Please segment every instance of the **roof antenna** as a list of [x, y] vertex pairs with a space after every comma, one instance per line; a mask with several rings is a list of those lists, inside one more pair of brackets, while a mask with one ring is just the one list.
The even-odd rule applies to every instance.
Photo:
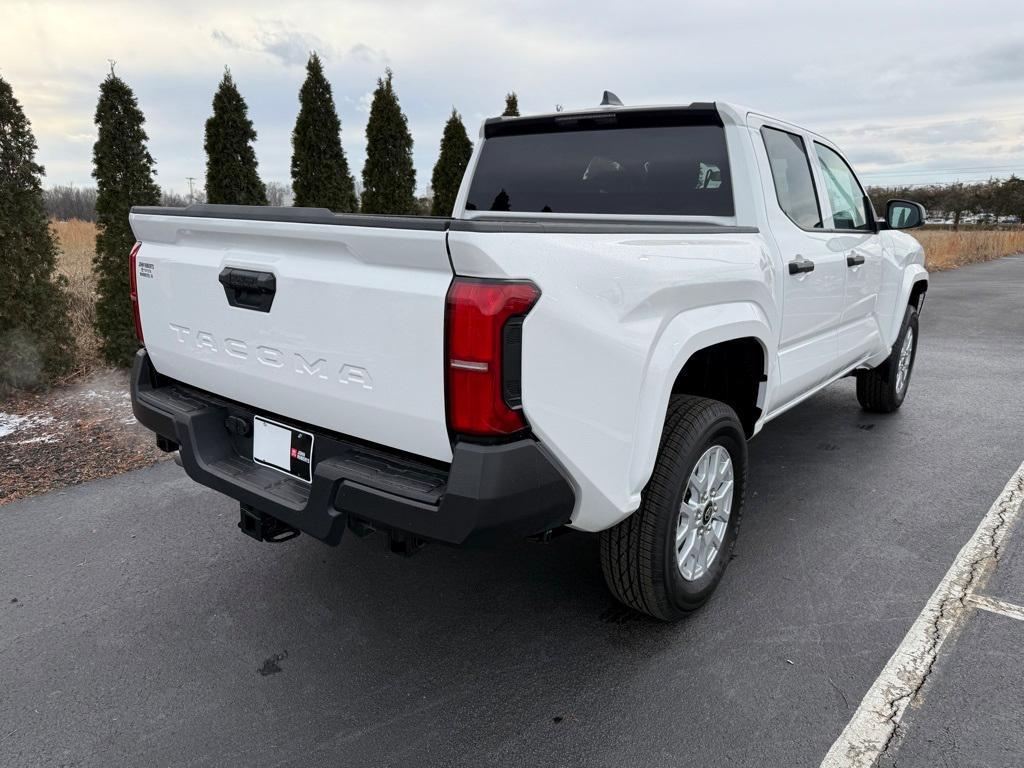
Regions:
[[606, 90], [603, 92], [603, 96], [600, 106], [624, 106], [622, 102], [617, 95], [610, 91]]

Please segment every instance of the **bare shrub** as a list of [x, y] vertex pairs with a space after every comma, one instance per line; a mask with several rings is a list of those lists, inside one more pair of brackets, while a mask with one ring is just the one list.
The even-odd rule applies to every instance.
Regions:
[[96, 212], [95, 208], [97, 191], [94, 187], [79, 187], [72, 185], [57, 185], [43, 191], [45, 209], [48, 216], [61, 221], [66, 221], [74, 219], [92, 222], [96, 220]]
[[268, 202], [269, 206], [282, 206], [291, 205], [294, 198], [291, 186], [281, 182], [272, 181], [265, 184]]
[[187, 196], [176, 193], [173, 190], [161, 189], [161, 196], [160, 205], [166, 207], [186, 207], [189, 203]]

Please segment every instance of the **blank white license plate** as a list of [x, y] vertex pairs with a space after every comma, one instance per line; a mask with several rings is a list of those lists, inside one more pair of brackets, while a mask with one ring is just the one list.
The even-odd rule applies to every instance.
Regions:
[[255, 415], [253, 437], [253, 461], [298, 478], [306, 482], [311, 482], [311, 475], [314, 435], [310, 433], [256, 416]]

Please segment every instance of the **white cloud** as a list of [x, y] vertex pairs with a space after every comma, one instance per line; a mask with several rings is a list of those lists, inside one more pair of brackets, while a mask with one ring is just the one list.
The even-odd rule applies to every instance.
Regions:
[[369, 114], [373, 100], [374, 92], [372, 91], [368, 91], [358, 98], [356, 105], [357, 110], [364, 113]]
[[211, 31], [211, 38], [229, 51], [242, 51], [259, 54], [264, 54], [287, 66], [304, 66], [313, 50], [325, 59], [330, 59], [334, 54], [331, 46], [315, 35], [302, 32], [286, 22], [272, 19], [255, 21], [255, 30], [235, 35], [218, 28]]

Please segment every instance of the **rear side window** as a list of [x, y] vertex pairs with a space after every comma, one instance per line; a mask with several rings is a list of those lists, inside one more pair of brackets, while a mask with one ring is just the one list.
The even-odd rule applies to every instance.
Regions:
[[714, 216], [734, 216], [733, 196], [724, 130], [721, 125], [608, 125], [582, 119], [564, 128], [556, 119], [527, 132], [498, 135], [485, 139], [469, 191], [466, 208], [470, 210], [539, 213]]
[[800, 136], [784, 131], [763, 126], [761, 130], [770, 165], [778, 201], [781, 208], [795, 224], [804, 229], [822, 228], [822, 218], [816, 194], [811, 168], [804, 141]]

